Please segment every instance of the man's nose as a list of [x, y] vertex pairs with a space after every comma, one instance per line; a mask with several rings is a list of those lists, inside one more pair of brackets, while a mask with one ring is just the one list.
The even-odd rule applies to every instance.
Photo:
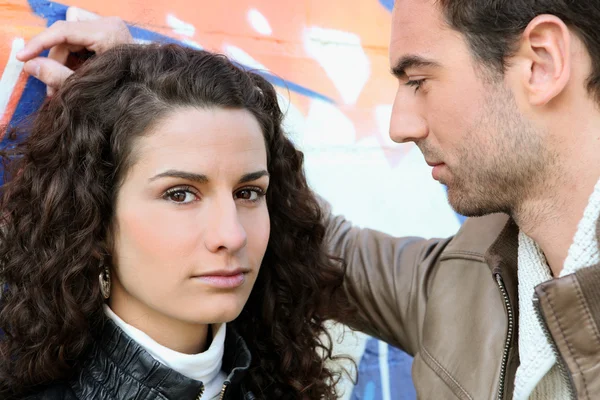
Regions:
[[417, 101], [412, 93], [405, 93], [405, 88], [401, 87], [398, 91], [395, 98], [391, 116], [389, 136], [393, 141], [398, 143], [417, 142], [425, 138], [428, 134], [428, 126], [420, 111]]

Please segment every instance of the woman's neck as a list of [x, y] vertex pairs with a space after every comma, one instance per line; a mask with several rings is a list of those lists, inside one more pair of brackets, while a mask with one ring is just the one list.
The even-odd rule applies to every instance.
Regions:
[[206, 350], [210, 346], [209, 331], [209, 325], [201, 324], [195, 324], [171, 318], [163, 314], [154, 311], [147, 307], [142, 307], [134, 300], [130, 298], [125, 301], [117, 295], [110, 298], [108, 304], [111, 310], [126, 323], [142, 331], [159, 344], [177, 352], [185, 354], [197, 354]]

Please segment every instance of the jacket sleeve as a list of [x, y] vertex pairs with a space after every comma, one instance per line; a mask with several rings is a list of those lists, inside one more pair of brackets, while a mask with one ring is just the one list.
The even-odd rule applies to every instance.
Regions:
[[351, 315], [336, 314], [336, 310], [329, 310], [330, 317], [355, 329], [380, 339], [413, 355], [418, 350], [421, 336], [423, 320], [427, 301], [427, 284], [437, 265], [439, 256], [450, 239], [440, 240], [429, 240], [413, 237], [398, 238], [374, 230], [355, 227], [343, 217], [331, 215], [331, 206], [321, 199], [326, 227], [326, 238], [330, 254], [343, 260], [346, 270], [343, 296], [357, 311]]

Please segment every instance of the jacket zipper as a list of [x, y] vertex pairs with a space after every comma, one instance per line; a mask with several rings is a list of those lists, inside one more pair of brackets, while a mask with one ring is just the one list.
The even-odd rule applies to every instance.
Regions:
[[553, 352], [555, 356], [559, 370], [563, 379], [567, 383], [569, 394], [569, 399], [576, 400], [576, 395], [570, 374], [568, 372], [564, 361], [558, 350], [557, 346], [550, 333], [548, 326], [546, 322], [542, 317], [541, 308], [539, 297], [536, 292], [534, 293], [533, 302], [534, 307], [538, 321], [547, 340], [551, 346]]
[[200, 390], [196, 398], [196, 400], [200, 400], [205, 390], [205, 389], [204, 385], [201, 385]]
[[[219, 399], [222, 400], [224, 399], [224, 394], [225, 396], [226, 389], [229, 383], [229, 382], [226, 381], [223, 385], [222, 389], [221, 390]], [[204, 386], [202, 385], [198, 394], [195, 400], [200, 400], [205, 390]]]
[[499, 386], [497, 399], [502, 400], [504, 397], [504, 391], [508, 358], [514, 330], [514, 319], [509, 297], [506, 290], [505, 286], [500, 274], [495, 274], [495, 276], [498, 286], [503, 297], [508, 318], [508, 330], [503, 353], [502, 362], [499, 379]]
[[225, 394], [227, 387], [229, 383], [229, 382], [226, 381], [223, 385], [220, 395], [219, 399], [222, 400], [224, 399]]

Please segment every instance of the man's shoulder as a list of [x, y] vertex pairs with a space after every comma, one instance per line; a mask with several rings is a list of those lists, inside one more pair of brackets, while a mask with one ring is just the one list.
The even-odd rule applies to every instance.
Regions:
[[445, 257], [459, 256], [463, 257], [470, 256], [483, 259], [486, 253], [490, 248], [499, 238], [509, 224], [514, 224], [508, 215], [501, 213], [496, 213], [478, 217], [472, 217], [467, 219], [457, 233], [448, 244], [443, 253]]

